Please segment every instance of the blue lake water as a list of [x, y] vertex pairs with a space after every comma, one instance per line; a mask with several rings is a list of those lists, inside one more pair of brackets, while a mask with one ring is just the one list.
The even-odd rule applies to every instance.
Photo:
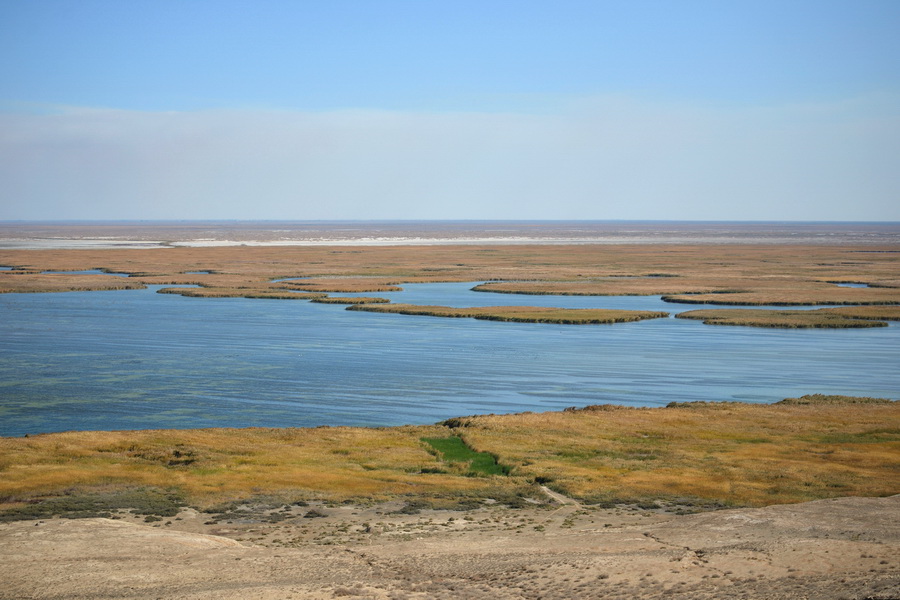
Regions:
[[[343, 306], [294, 301], [253, 299], [205, 299], [159, 294], [152, 290], [34, 294], [0, 294], [0, 436], [71, 430], [213, 427], [353, 425], [375, 426], [433, 422], [458, 415], [550, 410], [603, 403], [649, 406], [692, 400], [766, 402], [815, 392], [897, 398], [900, 387], [900, 327], [833, 330], [789, 330], [715, 326], [673, 318], [623, 324], [577, 326], [509, 323], [345, 311]], [[470, 292], [473, 283], [405, 285], [403, 292], [376, 294], [396, 302], [457, 306], [534, 305], [662, 310], [674, 313], [699, 307], [662, 302], [658, 297], [529, 296]]]

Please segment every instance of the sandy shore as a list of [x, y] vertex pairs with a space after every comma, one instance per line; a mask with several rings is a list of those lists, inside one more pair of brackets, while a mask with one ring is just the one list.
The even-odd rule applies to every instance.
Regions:
[[[212, 523], [209, 516], [189, 509], [167, 520], [148, 524], [136, 518], [28, 521], [0, 525], [0, 598], [85, 598], [282, 599], [368, 598], [392, 600], [438, 598], [506, 599], [643, 598], [887, 599], [900, 597], [900, 495], [889, 498], [838, 499], [754, 509], [734, 509], [680, 516], [636, 507], [605, 509], [582, 507], [561, 497], [550, 507], [514, 510], [496, 507], [467, 512], [426, 511], [412, 515], [396, 512], [400, 505], [368, 507], [292, 507], [276, 517], [247, 512], [247, 518]], [[328, 516], [306, 517], [311, 510]]]

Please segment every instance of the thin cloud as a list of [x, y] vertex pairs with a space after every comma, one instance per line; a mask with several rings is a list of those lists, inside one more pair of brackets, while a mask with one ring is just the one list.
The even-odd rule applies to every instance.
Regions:
[[371, 111], [298, 112], [273, 110], [158, 112], [71, 108], [49, 114], [0, 114], [0, 219], [240, 218], [244, 219], [503, 218], [899, 220], [900, 171], [894, 157], [900, 156], [900, 124], [895, 97], [871, 97], [826, 104], [724, 109], [643, 102], [623, 97], [584, 98], [553, 114]]

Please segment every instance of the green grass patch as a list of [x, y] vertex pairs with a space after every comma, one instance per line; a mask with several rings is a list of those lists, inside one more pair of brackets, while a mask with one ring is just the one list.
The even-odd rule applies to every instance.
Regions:
[[420, 438], [430, 446], [444, 462], [453, 463], [468, 463], [468, 470], [470, 474], [481, 475], [508, 475], [508, 468], [498, 464], [496, 459], [492, 454], [485, 452], [477, 452], [473, 450], [458, 436], [443, 438]]

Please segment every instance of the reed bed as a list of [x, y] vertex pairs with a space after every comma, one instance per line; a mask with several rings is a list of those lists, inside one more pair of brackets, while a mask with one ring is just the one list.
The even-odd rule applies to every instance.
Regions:
[[791, 285], [775, 285], [760, 283], [750, 283], [751, 290], [743, 291], [691, 294], [682, 294], [664, 295], [662, 299], [667, 302], [687, 304], [741, 305], [796, 306], [829, 305], [885, 305], [900, 304], [900, 288], [879, 287], [857, 288], [843, 288], [833, 285], [810, 282], [796, 282]]
[[283, 282], [291, 287], [305, 291], [335, 293], [361, 293], [401, 291], [402, 289], [395, 282], [364, 278], [320, 278]]
[[401, 304], [376, 305], [363, 304], [351, 306], [346, 310], [455, 318], [472, 318], [482, 320], [534, 323], [573, 324], [606, 324], [631, 322], [648, 319], [668, 317], [668, 313], [663, 312], [602, 309], [568, 309], [545, 307], [502, 306], [467, 308], [456, 308], [441, 306], [432, 306]]
[[314, 300], [324, 298], [325, 294], [297, 292], [263, 288], [218, 288], [214, 287], [180, 288], [161, 288], [157, 293], [181, 295], [187, 297], [218, 298], [278, 299], [285, 300]]
[[671, 294], [722, 293], [733, 291], [721, 280], [715, 281], [704, 281], [700, 278], [693, 278], [649, 276], [645, 277], [611, 277], [600, 280], [576, 281], [515, 281], [489, 282], [472, 287], [473, 291], [493, 293], [532, 295], [591, 296], [638, 296]]
[[327, 304], [353, 305], [366, 304], [382, 304], [391, 302], [388, 299], [376, 297], [319, 297], [313, 299], [311, 302]]
[[828, 314], [836, 314], [857, 319], [868, 319], [888, 321], [900, 321], [900, 306], [847, 306], [843, 307], [817, 309], [817, 312]]
[[[707, 309], [678, 313], [675, 318], [702, 320], [704, 324], [715, 325], [747, 326], [773, 328], [862, 328], [887, 326], [888, 323], [876, 319], [874, 311], [871, 317], [862, 318], [827, 309], [807, 310], [769, 310], [747, 309]], [[896, 312], [898, 307], [887, 307]]]
[[632, 295], [661, 295], [666, 302], [693, 304], [790, 306], [831, 304], [846, 305], [883, 305], [900, 303], [900, 288], [885, 285], [862, 288], [842, 288], [831, 282], [761, 277], [749, 278], [729, 274], [712, 279], [700, 276], [625, 278], [608, 278], [601, 280], [558, 282], [522, 281], [489, 282], [475, 286], [472, 291], [514, 294], [537, 295], [627, 296]]
[[219, 288], [235, 288], [258, 287], [268, 285], [267, 281], [262, 283], [259, 278], [248, 275], [221, 273], [199, 274], [184, 274], [180, 273], [163, 275], [150, 275], [138, 273], [130, 276], [148, 285], [194, 285]]
[[127, 278], [96, 274], [47, 274], [23, 272], [0, 271], [0, 293], [43, 293], [77, 291], [99, 291], [145, 289], [145, 285], [138, 281], [131, 280]]

